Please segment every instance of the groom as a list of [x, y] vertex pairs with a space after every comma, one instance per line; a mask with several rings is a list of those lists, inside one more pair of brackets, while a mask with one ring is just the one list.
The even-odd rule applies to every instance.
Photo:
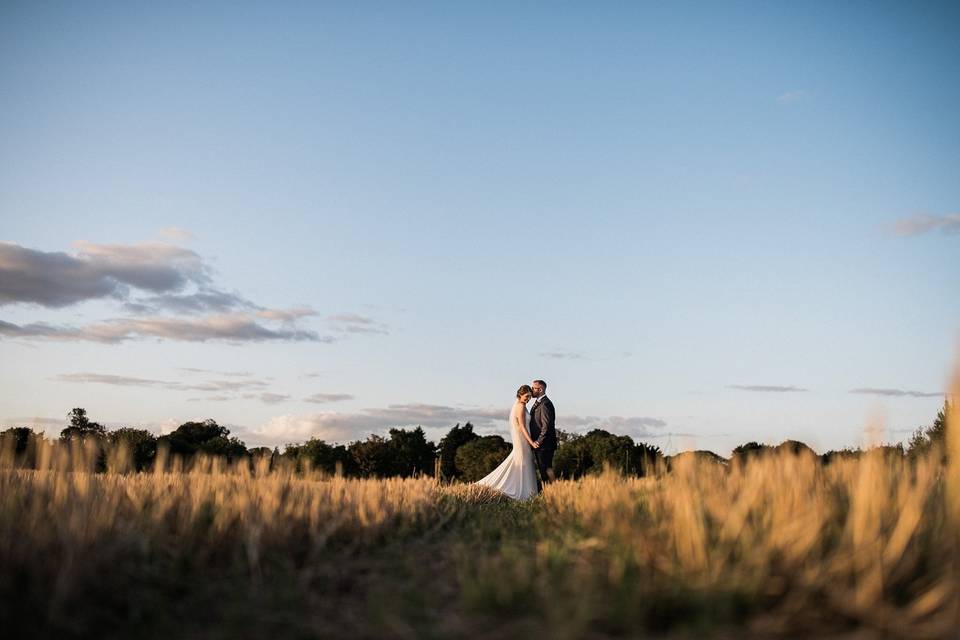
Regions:
[[542, 483], [554, 481], [553, 459], [557, 446], [557, 438], [555, 424], [555, 409], [553, 404], [546, 394], [547, 383], [540, 379], [532, 381], [532, 395], [536, 400], [530, 412], [530, 420], [529, 424], [530, 436], [535, 441], [534, 454], [540, 478], [538, 488], [542, 489]]

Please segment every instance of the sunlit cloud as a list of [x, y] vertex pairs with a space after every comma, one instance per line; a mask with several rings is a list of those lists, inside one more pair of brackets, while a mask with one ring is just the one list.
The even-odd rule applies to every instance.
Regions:
[[160, 236], [173, 241], [188, 241], [193, 239], [194, 237], [193, 233], [185, 229], [174, 226], [161, 229], [159, 233]]
[[[333, 442], [343, 442], [365, 438], [371, 434], [385, 434], [389, 428], [409, 428], [420, 426], [427, 430], [429, 437], [438, 438], [456, 424], [471, 423], [479, 433], [498, 433], [503, 436], [510, 408], [479, 408], [414, 403], [390, 405], [380, 408], [369, 408], [356, 412], [323, 412], [308, 414], [289, 414], [275, 417], [257, 429], [249, 430], [246, 434], [254, 441], [272, 446], [304, 441], [310, 438], [317, 438]], [[634, 416], [610, 416], [606, 417], [562, 415], [557, 417], [557, 429], [573, 432], [584, 432], [598, 428], [637, 438], [654, 436], [667, 425], [666, 421], [654, 417]]]
[[939, 230], [943, 234], [955, 234], [960, 233], [960, 213], [944, 215], [918, 214], [902, 218], [887, 226], [895, 234], [901, 236], [910, 236], [919, 235]]

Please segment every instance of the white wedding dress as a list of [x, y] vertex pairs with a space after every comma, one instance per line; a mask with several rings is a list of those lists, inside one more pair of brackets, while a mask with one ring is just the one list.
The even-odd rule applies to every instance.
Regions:
[[509, 420], [512, 446], [512, 450], [505, 460], [494, 470], [476, 483], [495, 489], [516, 500], [524, 500], [537, 495], [537, 485], [535, 463], [532, 448], [519, 430], [520, 419], [518, 408], [522, 407], [523, 414], [522, 418], [523, 428], [529, 435], [529, 414], [524, 405], [515, 403], [511, 411]]

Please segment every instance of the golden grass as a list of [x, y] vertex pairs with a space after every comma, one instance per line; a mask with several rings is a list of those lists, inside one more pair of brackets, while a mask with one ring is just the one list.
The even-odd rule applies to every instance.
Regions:
[[[941, 449], [918, 461], [875, 452], [823, 466], [815, 458], [780, 454], [729, 467], [682, 458], [670, 473], [639, 479], [609, 474], [549, 485], [541, 498], [519, 505], [472, 485], [440, 486], [429, 478], [362, 480], [296, 474], [261, 463], [253, 470], [203, 458], [187, 469], [177, 461], [162, 460], [154, 473], [120, 473], [129, 466], [122, 451], [110, 452], [111, 471], [95, 475], [91, 451], [41, 451], [39, 470], [14, 469], [10, 457], [0, 461], [0, 627], [36, 637], [160, 637], [257, 637], [269, 633], [302, 637], [518, 637], [540, 632], [561, 638], [636, 636], [652, 631], [688, 636], [711, 633], [737, 637], [856, 634], [860, 637], [955, 638], [960, 618], [960, 437], [948, 428], [946, 464]], [[960, 424], [955, 405], [947, 425]]]

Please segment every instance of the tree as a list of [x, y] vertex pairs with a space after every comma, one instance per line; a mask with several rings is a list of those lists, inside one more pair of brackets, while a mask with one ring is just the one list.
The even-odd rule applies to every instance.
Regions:
[[948, 400], [945, 400], [944, 405], [939, 411], [931, 427], [920, 427], [913, 434], [908, 444], [907, 453], [912, 458], [921, 457], [935, 447], [943, 450], [945, 440], [947, 417], [950, 413], [951, 407]]
[[444, 479], [449, 481], [463, 476], [463, 471], [456, 467], [456, 453], [459, 448], [479, 437], [473, 430], [473, 425], [468, 422], [462, 428], [458, 422], [441, 440], [438, 447], [441, 464], [441, 473]]
[[[84, 408], [75, 408], [68, 414], [69, 426], [61, 430], [60, 439], [67, 443], [74, 443], [82, 445], [84, 449], [91, 447], [96, 451], [92, 461], [92, 469], [98, 471], [106, 471], [106, 430], [101, 424], [90, 421]], [[74, 462], [78, 461], [75, 457]]]
[[470, 482], [481, 479], [500, 464], [510, 452], [511, 448], [500, 436], [493, 435], [476, 438], [458, 448], [455, 457], [457, 469], [461, 472], [464, 480]]
[[731, 459], [737, 459], [745, 462], [751, 458], [763, 455], [770, 452], [774, 448], [769, 445], [752, 441], [738, 446], [734, 448], [731, 454]]
[[650, 474], [654, 471], [657, 461], [663, 458], [659, 448], [645, 443], [635, 443], [629, 436], [613, 434], [601, 429], [595, 429], [584, 435], [568, 434], [556, 453], [554, 461], [554, 469], [559, 477], [576, 478], [585, 475], [599, 473], [608, 467], [623, 474], [641, 476]]
[[37, 447], [44, 439], [43, 432], [35, 432], [26, 427], [13, 427], [0, 432], [0, 460], [6, 451], [12, 454], [17, 463], [28, 468], [36, 468], [36, 461]]
[[238, 458], [246, 454], [246, 446], [238, 438], [229, 436], [230, 432], [226, 427], [218, 425], [214, 420], [208, 419], [201, 422], [188, 422], [181, 425], [173, 432], [158, 439], [158, 445], [163, 444], [168, 446], [172, 454], [190, 457], [198, 453], [225, 457], [229, 460]]
[[76, 440], [84, 440], [90, 438], [100, 439], [106, 437], [106, 431], [104, 427], [98, 423], [89, 421], [85, 408], [75, 408], [68, 414], [69, 426], [61, 431], [60, 438], [65, 441]]
[[353, 442], [348, 446], [348, 450], [356, 466], [358, 473], [363, 477], [386, 477], [393, 474], [393, 452], [387, 440], [381, 436], [371, 434], [366, 440]]
[[399, 475], [403, 477], [415, 476], [420, 473], [432, 473], [436, 457], [436, 447], [433, 443], [426, 440], [425, 431], [419, 426], [412, 430], [398, 429], [389, 429], [390, 438], [389, 443], [392, 461], [392, 475]]
[[108, 438], [112, 446], [125, 446], [129, 449], [135, 471], [141, 471], [149, 467], [154, 461], [157, 448], [157, 439], [151, 432], [142, 429], [128, 428], [120, 428], [110, 432]]
[[307, 463], [312, 468], [332, 475], [339, 473], [346, 475], [352, 475], [356, 473], [357, 468], [349, 451], [342, 445], [331, 445], [320, 439], [312, 438], [302, 445], [287, 445], [282, 457], [294, 460], [298, 471], [303, 470]]

